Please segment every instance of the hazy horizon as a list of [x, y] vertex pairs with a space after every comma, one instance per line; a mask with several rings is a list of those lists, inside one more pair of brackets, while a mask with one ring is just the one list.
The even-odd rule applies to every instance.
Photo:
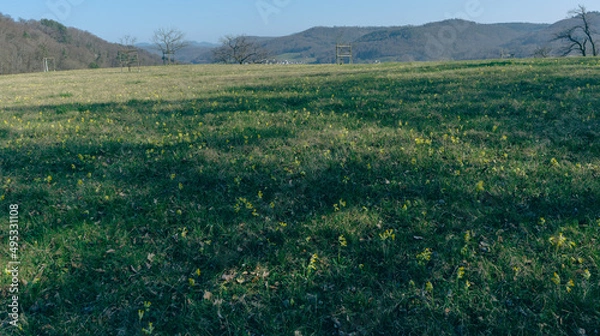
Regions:
[[482, 23], [506, 23], [510, 22], [553, 23], [567, 17], [568, 11], [582, 4], [592, 11], [600, 10], [598, 4], [589, 0], [574, 3], [568, 0], [532, 1], [527, 2], [512, 0], [501, 1], [491, 0], [467, 0], [447, 2], [439, 0], [429, 0], [413, 3], [384, 0], [375, 2], [334, 0], [327, 2], [311, 0], [233, 0], [226, 2], [216, 2], [186, 0], [172, 1], [166, 6], [164, 0], [149, 0], [142, 4], [129, 0], [96, 2], [88, 0], [24, 0], [19, 2], [3, 4], [0, 8], [0, 12], [15, 19], [36, 20], [44, 18], [53, 19], [65, 25], [88, 31], [110, 42], [118, 42], [125, 35], [133, 36], [140, 42], [148, 42], [156, 29], [162, 27], [173, 27], [185, 32], [187, 40], [215, 43], [226, 34], [243, 34], [261, 36], [284, 36], [305, 30], [315, 26], [391, 26], [418, 25], [453, 18], [459, 18]]

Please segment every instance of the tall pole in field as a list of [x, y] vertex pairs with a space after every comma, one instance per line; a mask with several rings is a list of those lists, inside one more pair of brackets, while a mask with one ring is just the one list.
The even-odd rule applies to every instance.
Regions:
[[43, 72], [49, 72], [49, 63], [51, 60], [53, 67], [53, 71], [56, 71], [55, 59], [52, 57], [45, 57], [47, 58], [43, 58], [42, 65], [43, 69]]

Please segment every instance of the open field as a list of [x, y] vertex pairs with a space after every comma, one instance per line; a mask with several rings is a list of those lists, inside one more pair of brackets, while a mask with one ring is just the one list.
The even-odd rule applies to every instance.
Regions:
[[[11, 326], [12, 317], [2, 314], [1, 335], [537, 335], [600, 335], [600, 59], [560, 59], [340, 66], [191, 66], [143, 68], [141, 73], [121, 73], [115, 69], [0, 76], [0, 196], [1, 202], [0, 263], [7, 266], [11, 252], [18, 252], [19, 328]], [[10, 205], [18, 205], [18, 251], [9, 251]], [[12, 304], [13, 275], [6, 271], [0, 276], [2, 307]]]

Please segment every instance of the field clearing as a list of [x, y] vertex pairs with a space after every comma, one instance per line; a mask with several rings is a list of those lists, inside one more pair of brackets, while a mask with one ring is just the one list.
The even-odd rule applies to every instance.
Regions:
[[[9, 324], [12, 317], [2, 314], [1, 335], [600, 335], [600, 60], [592, 58], [553, 59], [337, 66], [179, 66], [143, 68], [139, 74], [110, 69], [0, 76], [0, 200], [3, 205], [0, 264], [9, 264], [9, 205], [19, 205], [19, 329]], [[2, 306], [11, 304], [13, 276], [7, 271], [0, 278]]]

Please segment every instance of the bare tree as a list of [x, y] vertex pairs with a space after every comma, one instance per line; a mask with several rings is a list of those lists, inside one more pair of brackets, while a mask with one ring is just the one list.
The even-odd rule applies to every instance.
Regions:
[[583, 5], [579, 5], [578, 8], [569, 12], [572, 18], [580, 20], [580, 23], [557, 34], [554, 40], [564, 40], [567, 44], [563, 51], [563, 56], [566, 56], [576, 52], [585, 57], [589, 55], [598, 56], [599, 51], [593, 38], [594, 32], [590, 24], [590, 17], [589, 13]]
[[137, 38], [130, 35], [125, 35], [120, 39], [120, 43], [128, 49], [134, 49], [135, 47], [135, 43], [137, 42]]
[[161, 51], [163, 55], [163, 63], [165, 64], [174, 63], [175, 53], [189, 45], [184, 39], [185, 34], [179, 30], [174, 28], [160, 28], [153, 33], [152, 41], [157, 49]]
[[538, 58], [545, 58], [549, 57], [552, 51], [552, 48], [547, 46], [542, 46], [544, 47], [538, 47], [534, 50], [533, 55], [533, 57]]
[[268, 52], [265, 50], [254, 41], [250, 41], [248, 37], [244, 35], [234, 36], [229, 35], [221, 38], [221, 46], [213, 50], [213, 57], [216, 63], [234, 64], [257, 63], [265, 61], [268, 56]]

